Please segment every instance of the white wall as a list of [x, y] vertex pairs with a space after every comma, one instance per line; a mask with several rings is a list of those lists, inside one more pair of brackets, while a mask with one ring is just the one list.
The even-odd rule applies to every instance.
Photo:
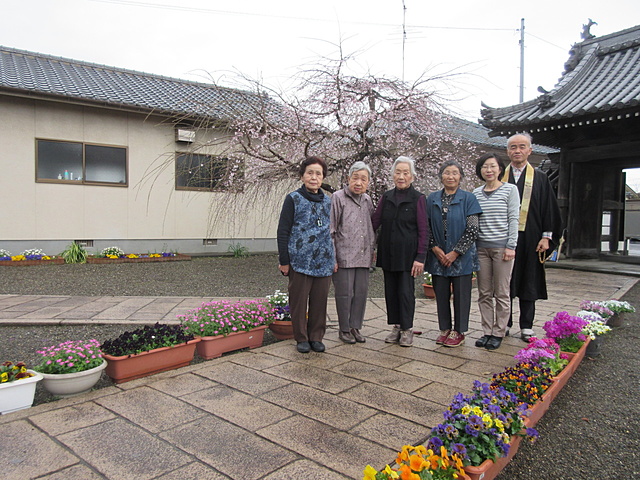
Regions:
[[[174, 178], [175, 168], [174, 152], [182, 147], [176, 143], [173, 127], [162, 124], [160, 118], [125, 112], [34, 100], [0, 96], [0, 199], [0, 247], [25, 243], [25, 248], [44, 248], [38, 243], [66, 244], [75, 239], [87, 239], [114, 244], [118, 242], [177, 243], [189, 246], [190, 251], [169, 244], [168, 247], [187, 253], [213, 253], [225, 251], [230, 239], [273, 249], [280, 203], [285, 193], [274, 195], [273, 199], [257, 208], [247, 205], [246, 194], [210, 192], [176, 191]], [[36, 183], [36, 138], [124, 146], [128, 148], [128, 187], [100, 186], [57, 183]], [[232, 202], [223, 202], [229, 216], [212, 225], [211, 218], [221, 219], [218, 214], [223, 196]], [[219, 248], [202, 248], [202, 241], [205, 237], [221, 239]]]

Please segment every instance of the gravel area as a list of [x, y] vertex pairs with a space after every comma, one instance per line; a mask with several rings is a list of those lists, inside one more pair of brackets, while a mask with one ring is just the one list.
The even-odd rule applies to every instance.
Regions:
[[[637, 332], [634, 328], [640, 316], [637, 312], [628, 316], [624, 326], [617, 328], [606, 338], [601, 355], [593, 359], [586, 358], [538, 425], [540, 437], [536, 443], [523, 445], [513, 460], [497, 478], [501, 480], [523, 479], [608, 480], [627, 478], [640, 474], [640, 418], [637, 397], [640, 390], [640, 352]], [[286, 279], [278, 273], [276, 255], [261, 255], [240, 259], [221, 257], [195, 258], [191, 261], [153, 264], [89, 265], [74, 265], [2, 268], [0, 278], [0, 294], [65, 295], [89, 295], [262, 297], [278, 289], [286, 290]], [[36, 349], [70, 339], [95, 338], [101, 341], [114, 337], [129, 327], [115, 325], [114, 326], [32, 326], [26, 327], [0, 326], [0, 359], [25, 360], [31, 364], [37, 360]], [[383, 297], [382, 274], [379, 269], [371, 275], [370, 293], [372, 297]], [[640, 283], [631, 289], [623, 299], [640, 307]], [[36, 404], [54, 400], [40, 385], [36, 397]], [[112, 382], [104, 376], [98, 387], [110, 386]], [[267, 329], [266, 342], [275, 341]], [[195, 362], [203, 361], [196, 356]]]

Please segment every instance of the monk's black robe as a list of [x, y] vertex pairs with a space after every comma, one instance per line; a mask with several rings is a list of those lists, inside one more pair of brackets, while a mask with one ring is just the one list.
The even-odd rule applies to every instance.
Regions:
[[[535, 171], [530, 203], [525, 230], [519, 233], [514, 267], [511, 282], [511, 298], [517, 297], [524, 300], [548, 299], [544, 266], [540, 261], [536, 248], [542, 237], [543, 232], [552, 232], [554, 237], [550, 241], [550, 248], [546, 255], [550, 254], [557, 245], [562, 231], [560, 212], [556, 198], [546, 174], [536, 168]], [[526, 170], [522, 172], [518, 182], [514, 181], [513, 172], [510, 168], [509, 177], [509, 183], [516, 184], [522, 201], [526, 174]]]

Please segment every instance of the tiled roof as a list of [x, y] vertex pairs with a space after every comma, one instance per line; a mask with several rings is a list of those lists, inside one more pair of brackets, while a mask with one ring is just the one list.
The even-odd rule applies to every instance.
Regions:
[[[456, 117], [449, 117], [450, 124], [448, 126], [454, 134], [475, 144], [494, 148], [499, 152], [506, 152], [508, 137], [497, 136], [489, 137], [490, 130], [484, 126], [473, 122]], [[533, 144], [533, 153], [543, 155], [558, 152], [557, 149], [548, 147], [541, 145]]]
[[574, 45], [564, 74], [554, 89], [531, 101], [516, 105], [502, 108], [487, 108], [483, 110], [481, 123], [492, 130], [491, 135], [509, 135], [518, 131], [528, 130], [535, 134], [550, 129], [572, 128], [570, 122], [596, 118], [598, 122], [618, 120], [640, 115], [640, 25], [625, 30], [601, 37], [594, 37]]
[[[239, 115], [251, 115], [253, 109], [266, 102], [276, 111], [280, 109], [277, 103], [267, 97], [258, 98], [255, 94], [243, 91], [134, 71], [8, 48], [0, 46], [0, 90], [21, 94], [27, 93], [47, 97], [61, 97], [86, 103], [116, 108], [125, 108], [174, 116], [199, 117], [211, 117], [224, 120]], [[503, 137], [489, 137], [489, 129], [473, 122], [454, 117], [446, 117], [451, 123], [446, 127], [452, 129], [458, 136], [472, 143], [492, 147], [502, 151], [506, 148], [507, 139]], [[541, 154], [553, 153], [555, 149], [534, 145], [534, 152]]]
[[[48, 97], [63, 97], [76, 100], [80, 102], [175, 116], [202, 116], [224, 120], [240, 114], [251, 115], [251, 105], [257, 106], [265, 99], [248, 92], [215, 86], [211, 84], [193, 82], [57, 57], [0, 46], [0, 91], [10, 91], [20, 94], [28, 93]], [[237, 111], [242, 106], [243, 110]]]

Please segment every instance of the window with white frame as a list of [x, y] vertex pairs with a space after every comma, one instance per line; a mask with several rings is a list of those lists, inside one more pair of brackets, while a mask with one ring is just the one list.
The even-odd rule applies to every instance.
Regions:
[[127, 148], [123, 147], [63, 141], [36, 139], [36, 180], [40, 182], [66, 182], [78, 184], [97, 184], [127, 186]]

